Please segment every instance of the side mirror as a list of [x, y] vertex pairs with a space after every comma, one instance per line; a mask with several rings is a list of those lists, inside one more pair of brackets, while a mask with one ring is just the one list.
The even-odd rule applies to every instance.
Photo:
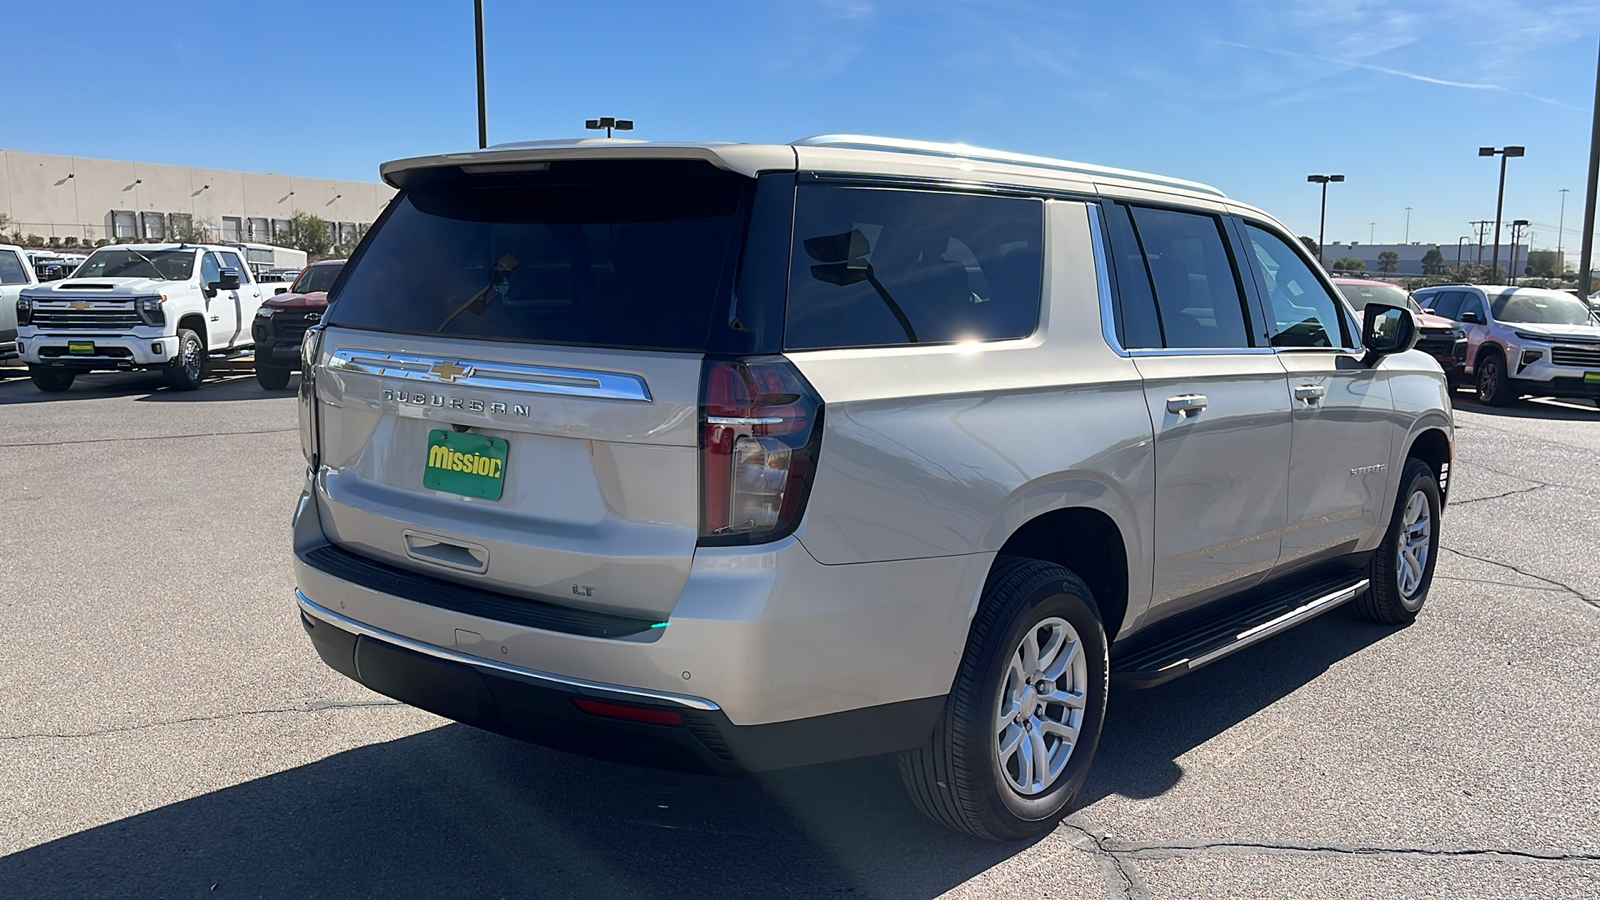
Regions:
[[237, 290], [240, 286], [240, 274], [238, 270], [227, 268], [223, 268], [220, 273], [219, 280], [213, 283], [213, 287], [219, 290]]
[[287, 293], [289, 290], [289, 288], [280, 286], [274, 289], [274, 295], [279, 295]]
[[1467, 312], [1461, 314], [1461, 322], [1471, 324], [1484, 324], [1483, 319], [1476, 312]]
[[1414, 346], [1419, 335], [1414, 314], [1408, 309], [1380, 304], [1368, 304], [1363, 323], [1362, 343], [1368, 351], [1364, 363], [1371, 365], [1384, 356], [1409, 350]]

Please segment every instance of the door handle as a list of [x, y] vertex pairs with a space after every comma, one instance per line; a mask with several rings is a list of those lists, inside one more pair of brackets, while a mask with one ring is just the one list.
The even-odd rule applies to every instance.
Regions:
[[1169, 412], [1185, 417], [1196, 415], [1207, 407], [1209, 401], [1205, 395], [1190, 393], [1167, 398], [1167, 408]]
[[1305, 401], [1308, 405], [1316, 403], [1324, 398], [1326, 394], [1326, 386], [1308, 383], [1296, 386], [1293, 390], [1295, 399]]

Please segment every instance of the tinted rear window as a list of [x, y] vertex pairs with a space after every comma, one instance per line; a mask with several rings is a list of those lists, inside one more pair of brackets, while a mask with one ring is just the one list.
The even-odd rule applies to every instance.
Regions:
[[784, 345], [793, 350], [879, 346], [1020, 338], [1031, 334], [1039, 319], [1042, 277], [1043, 201], [1036, 199], [828, 185], [806, 185], [798, 189]]
[[704, 163], [557, 161], [541, 172], [487, 175], [441, 174], [435, 182], [411, 187], [398, 197], [352, 267], [331, 308], [329, 325], [398, 333], [592, 346], [705, 351], [708, 331], [720, 309], [723, 329], [744, 204], [755, 182]]

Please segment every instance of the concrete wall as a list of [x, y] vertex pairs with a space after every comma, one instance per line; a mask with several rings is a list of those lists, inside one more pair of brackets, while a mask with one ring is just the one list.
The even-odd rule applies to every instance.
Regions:
[[225, 217], [240, 219], [245, 230], [240, 239], [263, 239], [247, 233], [250, 218], [283, 221], [297, 212], [307, 212], [336, 223], [371, 224], [394, 193], [393, 189], [380, 183], [351, 182], [37, 154], [0, 150], [0, 211], [9, 217], [6, 234], [16, 230], [45, 237], [75, 237], [81, 242], [113, 237], [113, 212], [187, 214], [195, 221], [221, 226]]
[[[1457, 261], [1457, 244], [1438, 245], [1430, 243], [1390, 244], [1327, 243], [1324, 249], [1325, 264], [1331, 269], [1339, 258], [1345, 257], [1363, 260], [1369, 273], [1379, 273], [1379, 255], [1384, 252], [1394, 252], [1399, 256], [1396, 275], [1423, 276], [1422, 258], [1428, 251], [1438, 247], [1446, 266], [1455, 266]], [[1478, 258], [1478, 246], [1472, 242], [1461, 246], [1461, 260], [1465, 263], [1476, 263]], [[1510, 244], [1502, 244], [1500, 248], [1500, 264], [1503, 272], [1508, 265], [1514, 248]], [[1515, 248], [1519, 269], [1524, 265], [1530, 248], [1525, 242]], [[1488, 266], [1492, 258], [1494, 246], [1484, 244], [1482, 258], [1484, 266]]]

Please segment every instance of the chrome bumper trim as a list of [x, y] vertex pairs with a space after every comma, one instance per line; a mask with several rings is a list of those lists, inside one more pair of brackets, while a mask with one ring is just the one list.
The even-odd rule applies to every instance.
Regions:
[[703, 711], [718, 711], [719, 707], [710, 701], [693, 696], [654, 691], [567, 677], [523, 668], [442, 648], [398, 635], [357, 622], [321, 606], [296, 589], [295, 595], [302, 612], [340, 629], [386, 642], [412, 651], [443, 660], [505, 673], [536, 682], [544, 682], [556, 687], [589, 690], [667, 703]]

